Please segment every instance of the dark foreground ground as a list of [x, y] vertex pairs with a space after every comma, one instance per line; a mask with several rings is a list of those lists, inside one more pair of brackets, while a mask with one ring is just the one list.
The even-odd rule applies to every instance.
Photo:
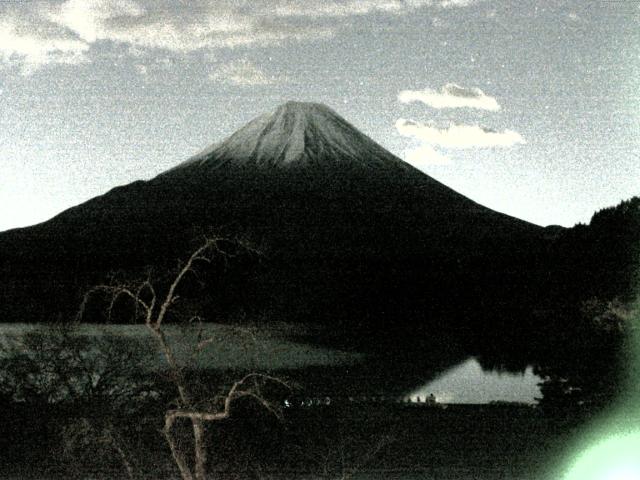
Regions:
[[[381, 405], [347, 405], [286, 409], [284, 421], [257, 415], [249, 409], [238, 408], [233, 419], [209, 427], [208, 440], [210, 446], [209, 467], [211, 478], [280, 479], [461, 479], [543, 479], [552, 465], [560, 459], [578, 429], [589, 417], [583, 413], [510, 405], [453, 405], [443, 408], [399, 404]], [[3, 434], [0, 440], [0, 477], [5, 478], [129, 478], [122, 459], [126, 458], [137, 478], [179, 478], [159, 430], [162, 425], [162, 412], [150, 412], [144, 416], [105, 416], [96, 411], [89, 415], [76, 408], [54, 411], [29, 411], [29, 407], [21, 406], [3, 412]], [[183, 446], [190, 448], [186, 429]]]

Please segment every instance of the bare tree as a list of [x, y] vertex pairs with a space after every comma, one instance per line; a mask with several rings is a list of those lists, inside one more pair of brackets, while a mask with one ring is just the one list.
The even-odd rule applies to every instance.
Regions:
[[[92, 295], [100, 292], [108, 296], [107, 315], [111, 316], [120, 299], [127, 299], [134, 304], [135, 317], [142, 320], [155, 341], [167, 364], [169, 375], [178, 393], [177, 408], [165, 411], [163, 433], [174, 461], [183, 480], [204, 480], [207, 476], [208, 447], [205, 437], [205, 424], [217, 422], [230, 417], [233, 403], [242, 398], [251, 399], [270, 413], [279, 418], [283, 415], [279, 404], [268, 400], [262, 391], [266, 384], [276, 384], [288, 388], [283, 381], [275, 377], [258, 373], [250, 373], [234, 383], [224, 397], [211, 399], [196, 398], [184, 373], [184, 367], [174, 347], [167, 337], [165, 326], [167, 318], [180, 299], [179, 290], [190, 277], [200, 283], [199, 268], [210, 264], [219, 257], [225, 264], [234, 254], [223, 248], [230, 241], [220, 237], [206, 237], [203, 242], [176, 271], [162, 291], [153, 283], [150, 273], [144, 281], [130, 284], [116, 283], [95, 286], [86, 294], [80, 308], [79, 314], [81, 318]], [[190, 422], [193, 442], [192, 462], [188, 460], [186, 448], [180, 445], [175, 436], [176, 422], [181, 419]], [[198, 354], [204, 349], [215, 345], [214, 338], [206, 336], [202, 327], [195, 342], [191, 347], [192, 354]], [[187, 321], [200, 323], [201, 319], [198, 315], [191, 315]], [[240, 243], [239, 247], [246, 251], [252, 250], [246, 245]]]
[[366, 470], [388, 446], [394, 442], [394, 438], [390, 435], [384, 435], [374, 440], [363, 442], [354, 436], [345, 436], [341, 431], [338, 438], [327, 439], [322, 443], [308, 446], [301, 452], [310, 464], [316, 467], [319, 478], [330, 480], [349, 480]]
[[120, 430], [111, 420], [99, 421], [86, 417], [81, 417], [72, 422], [68, 422], [62, 426], [63, 439], [61, 450], [62, 456], [68, 460], [67, 467], [71, 472], [71, 478], [81, 478], [87, 474], [84, 468], [87, 463], [80, 459], [85, 459], [90, 456], [92, 460], [91, 464], [96, 464], [96, 455], [105, 456], [105, 452], [112, 452], [130, 480], [140, 477], [141, 469], [132, 452], [132, 447]]
[[[81, 458], [91, 455], [93, 463], [120, 464], [130, 479], [135, 477], [136, 467], [130, 452], [131, 448], [122, 432], [123, 423], [116, 420], [134, 414], [158, 394], [155, 382], [137, 366], [149, 360], [153, 349], [129, 339], [119, 338], [102, 329], [84, 332], [73, 324], [59, 324], [52, 327], [39, 327], [29, 331], [6, 336], [0, 344], [0, 394], [4, 394], [16, 405], [22, 405], [29, 413], [28, 422], [53, 422], [60, 439], [56, 445], [66, 466], [73, 470], [81, 467]], [[101, 409], [100, 415], [90, 415], [85, 413]], [[95, 450], [95, 445], [106, 447]], [[62, 414], [66, 410], [74, 415]], [[79, 418], [78, 412], [86, 412]]]

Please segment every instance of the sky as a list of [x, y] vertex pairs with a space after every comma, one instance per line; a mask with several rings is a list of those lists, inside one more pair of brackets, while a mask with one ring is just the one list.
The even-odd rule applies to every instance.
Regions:
[[459, 192], [488, 207], [541, 225], [586, 223], [595, 211], [640, 193], [640, 0], [546, 0], [534, 1], [464, 0], [0, 0], [0, 231], [37, 223], [114, 187], [159, 174], [234, 132], [248, 121], [288, 100], [323, 102], [390, 151]]

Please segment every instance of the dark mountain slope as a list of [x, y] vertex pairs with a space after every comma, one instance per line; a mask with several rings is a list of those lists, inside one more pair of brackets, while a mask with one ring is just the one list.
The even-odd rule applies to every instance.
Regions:
[[193, 245], [194, 234], [212, 229], [248, 238], [265, 253], [262, 267], [245, 269], [217, 293], [211, 316], [241, 309], [266, 312], [270, 319], [323, 322], [359, 336], [372, 331], [412, 332], [462, 329], [503, 332], [507, 323], [518, 323], [515, 333], [528, 322], [524, 315], [547, 275], [545, 229], [482, 207], [401, 161], [361, 133], [328, 108], [317, 104], [290, 103], [249, 123], [225, 141], [148, 182], [133, 182], [71, 209], [43, 224], [0, 234], [0, 267], [2, 275], [0, 314], [7, 321], [45, 321], [55, 319], [57, 311], [67, 316], [78, 305], [80, 292], [115, 270], [133, 271], [145, 265], [170, 266]]

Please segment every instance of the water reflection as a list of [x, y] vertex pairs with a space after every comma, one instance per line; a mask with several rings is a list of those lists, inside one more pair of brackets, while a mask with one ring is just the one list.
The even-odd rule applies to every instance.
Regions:
[[[311, 389], [312, 393], [322, 392], [333, 395], [384, 395], [390, 398], [401, 396], [414, 402], [426, 401], [432, 393], [438, 403], [482, 404], [496, 401], [534, 403], [541, 395], [538, 384], [541, 380], [529, 366], [521, 373], [506, 373], [483, 368], [475, 357], [467, 357], [468, 353], [442, 347], [449, 342], [440, 342], [426, 350], [432, 355], [406, 353], [405, 357], [396, 355], [379, 357], [323, 347], [312, 343], [314, 332], [299, 326], [284, 324], [258, 328], [250, 328], [208, 323], [203, 330], [167, 326], [167, 334], [183, 364], [191, 368], [202, 369], [248, 371], [285, 371]], [[79, 325], [74, 331], [76, 335], [99, 338], [118, 337], [132, 345], [153, 342], [144, 326], [114, 326]], [[0, 325], [0, 357], [10, 338], [20, 337], [30, 332], [41, 331], [46, 334], [51, 327], [39, 325]], [[203, 351], [195, 358], [190, 357], [190, 348], [203, 338], [212, 338], [212, 347]], [[147, 369], [165, 368], [163, 359], [160, 354], [149, 357]]]
[[411, 392], [408, 397], [415, 401], [419, 399], [423, 400], [433, 394], [437, 402], [446, 403], [478, 404], [496, 402], [536, 403], [536, 398], [540, 398], [540, 389], [538, 384], [542, 379], [533, 373], [532, 367], [527, 367], [523, 373], [509, 373], [487, 370], [483, 370], [477, 359], [470, 358], [465, 361], [445, 371], [429, 382]]

